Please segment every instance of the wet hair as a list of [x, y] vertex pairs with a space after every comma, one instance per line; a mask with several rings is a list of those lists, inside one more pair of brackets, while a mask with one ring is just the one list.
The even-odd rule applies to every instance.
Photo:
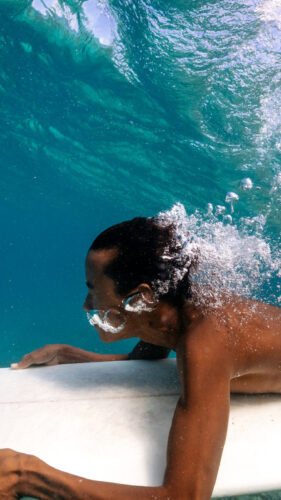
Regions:
[[149, 284], [159, 299], [165, 299], [179, 306], [183, 304], [184, 300], [190, 296], [189, 269], [186, 265], [186, 259], [182, 263], [181, 245], [175, 233], [175, 229], [172, 224], [161, 224], [154, 218], [137, 217], [131, 220], [120, 223], [105, 230], [94, 240], [89, 250], [97, 250], [118, 248], [117, 256], [105, 267], [104, 273], [114, 281], [117, 292], [124, 296], [140, 284], [145, 283]]

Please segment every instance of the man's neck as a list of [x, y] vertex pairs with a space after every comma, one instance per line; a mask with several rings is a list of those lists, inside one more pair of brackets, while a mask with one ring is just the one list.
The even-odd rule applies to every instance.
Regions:
[[164, 346], [175, 350], [179, 339], [183, 333], [187, 331], [190, 323], [197, 319], [198, 313], [197, 309], [189, 305], [181, 308], [164, 301], [160, 301], [155, 310], [149, 313], [146, 317], [146, 321], [141, 326], [139, 336], [143, 341], [158, 345]]

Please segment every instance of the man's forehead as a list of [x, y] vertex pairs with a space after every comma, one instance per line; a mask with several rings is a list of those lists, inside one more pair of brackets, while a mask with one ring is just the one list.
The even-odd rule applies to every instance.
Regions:
[[106, 265], [113, 259], [117, 256], [118, 252], [118, 250], [115, 246], [115, 248], [107, 249], [94, 250], [90, 250], [87, 256], [86, 263], [92, 267], [92, 266], [102, 268]]

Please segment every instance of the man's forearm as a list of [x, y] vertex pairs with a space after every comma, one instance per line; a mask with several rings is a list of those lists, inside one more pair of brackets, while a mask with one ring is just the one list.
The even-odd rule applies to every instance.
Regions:
[[95, 362], [112, 361], [135, 360], [153, 360], [162, 359], [168, 357], [170, 349], [162, 346], [157, 346], [140, 340], [129, 354], [101, 354], [84, 350], [70, 345], [64, 345], [61, 350], [59, 356], [60, 363], [74, 363]]
[[75, 363], [94, 362], [111, 361], [115, 361], [128, 360], [130, 355], [126, 354], [101, 354], [88, 351], [69, 345], [65, 345], [61, 351], [60, 356], [60, 363]]
[[32, 496], [41, 500], [48, 500], [52, 499], [63, 500], [145, 500], [155, 499], [160, 500], [170, 497], [163, 486], [155, 487], [146, 487], [103, 482], [90, 480], [74, 475], [63, 472], [50, 466], [36, 457], [26, 455], [26, 462], [21, 477], [20, 494], [28, 496]]

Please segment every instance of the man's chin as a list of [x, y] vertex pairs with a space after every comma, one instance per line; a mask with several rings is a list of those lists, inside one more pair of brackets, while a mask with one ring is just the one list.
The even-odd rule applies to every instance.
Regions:
[[98, 327], [95, 327], [99, 335], [100, 340], [105, 343], [111, 343], [119, 339], [116, 338], [116, 334], [108, 332]]

